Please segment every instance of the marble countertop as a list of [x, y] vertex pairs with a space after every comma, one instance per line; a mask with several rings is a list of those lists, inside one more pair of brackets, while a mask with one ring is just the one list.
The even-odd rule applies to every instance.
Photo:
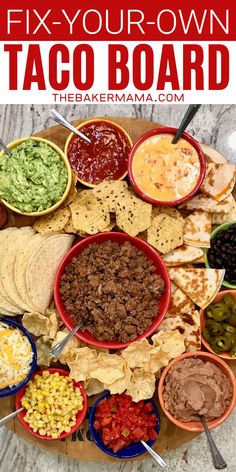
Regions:
[[[0, 431], [0, 472], [68, 472], [150, 472], [159, 467], [151, 460], [136, 462], [128, 462], [109, 464], [100, 464], [71, 460], [44, 452], [28, 444], [3, 427]], [[206, 105], [201, 107], [188, 129], [189, 133], [195, 136], [199, 141], [211, 145], [220, 151], [231, 162], [236, 164], [236, 105]], [[98, 116], [123, 116], [151, 120], [171, 126], [178, 126], [187, 107], [183, 105], [166, 106], [140, 105], [61, 105], [56, 107], [68, 120]], [[17, 138], [31, 135], [46, 127], [54, 125], [49, 116], [50, 105], [5, 105], [0, 105], [0, 119], [1, 137], [5, 142], [9, 142]], [[212, 465], [210, 453], [207, 445], [205, 436], [202, 435], [178, 449], [165, 454], [164, 457], [168, 464], [167, 470], [171, 472], [210, 472], [215, 470]], [[220, 428], [216, 428], [212, 433], [222, 454], [227, 462], [229, 472], [236, 472], [235, 437], [236, 411]]]

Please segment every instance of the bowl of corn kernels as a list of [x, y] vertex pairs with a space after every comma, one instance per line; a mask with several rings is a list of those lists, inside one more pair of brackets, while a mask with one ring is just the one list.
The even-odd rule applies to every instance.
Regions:
[[16, 409], [23, 407], [26, 408], [19, 413], [18, 417], [20, 422], [27, 431], [38, 438], [46, 440], [56, 440], [65, 438], [75, 432], [82, 423], [86, 415], [87, 409], [87, 398], [85, 390], [80, 382], [76, 382], [69, 377], [69, 372], [56, 368], [50, 368], [41, 371], [37, 371], [26, 386], [19, 391], [16, 398]]

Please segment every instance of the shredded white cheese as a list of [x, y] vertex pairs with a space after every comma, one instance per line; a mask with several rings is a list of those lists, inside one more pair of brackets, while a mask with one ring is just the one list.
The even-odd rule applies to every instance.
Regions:
[[4, 388], [8, 386], [13, 386], [23, 381], [28, 375], [33, 356], [32, 348], [28, 339], [17, 329], [11, 327], [7, 324], [0, 322], [0, 388]]

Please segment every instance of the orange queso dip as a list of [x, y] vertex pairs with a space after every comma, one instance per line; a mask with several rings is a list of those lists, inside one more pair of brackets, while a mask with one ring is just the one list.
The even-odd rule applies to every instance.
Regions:
[[147, 196], [154, 199], [162, 201], [174, 201], [182, 198], [191, 192], [196, 185], [200, 174], [200, 162], [197, 151], [189, 142], [181, 138], [176, 144], [172, 144], [173, 135], [163, 133], [151, 137], [142, 142], [134, 154], [132, 164], [132, 172], [134, 181], [142, 192]]

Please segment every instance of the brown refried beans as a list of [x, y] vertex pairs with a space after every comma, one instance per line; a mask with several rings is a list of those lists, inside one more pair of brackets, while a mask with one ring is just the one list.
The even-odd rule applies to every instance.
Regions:
[[156, 273], [156, 268], [146, 255], [128, 241], [122, 244], [110, 241], [106, 241], [100, 244], [91, 244], [78, 256], [73, 258], [65, 269], [60, 282], [60, 293], [67, 312], [76, 324], [86, 320], [82, 330], [87, 331], [97, 339], [104, 341], [115, 341], [125, 342], [133, 340], [147, 329], [158, 312], [158, 302], [164, 289], [164, 282], [161, 276]]

